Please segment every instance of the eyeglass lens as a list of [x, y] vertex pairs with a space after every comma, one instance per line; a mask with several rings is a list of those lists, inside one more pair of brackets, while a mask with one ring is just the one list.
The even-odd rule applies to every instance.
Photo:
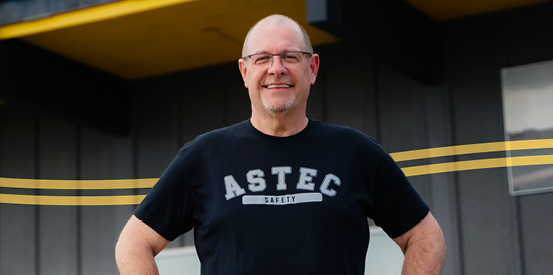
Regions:
[[289, 52], [284, 52], [279, 54], [275, 54], [263, 53], [249, 55], [254, 65], [266, 65], [270, 63], [272, 65], [274, 61], [274, 56], [279, 56], [282, 64], [292, 64], [297, 63], [301, 61], [304, 54], [304, 52], [297, 52], [293, 51]]

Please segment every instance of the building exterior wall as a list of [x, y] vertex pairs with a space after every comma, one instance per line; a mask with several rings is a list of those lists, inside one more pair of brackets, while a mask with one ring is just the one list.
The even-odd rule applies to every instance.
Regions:
[[[444, 84], [429, 87], [412, 80], [375, 56], [364, 54], [364, 46], [347, 42], [319, 47], [315, 49], [321, 56], [321, 67], [317, 83], [313, 86], [308, 104], [308, 115], [318, 120], [350, 126], [376, 138], [388, 152], [392, 152], [456, 145], [504, 141], [499, 68], [553, 59], [552, 7], [526, 8], [513, 11], [441, 23], [444, 60]], [[77, 124], [17, 109], [7, 105], [0, 106], [0, 177], [35, 179], [119, 179], [159, 177], [181, 146], [201, 133], [248, 119], [250, 115], [250, 103], [236, 64], [232, 63], [133, 81], [130, 85], [131, 133], [123, 136], [112, 135]], [[509, 196], [506, 168], [476, 170], [414, 176], [409, 179], [427, 202], [444, 230], [448, 251], [444, 274], [544, 274], [553, 268], [553, 202], [553, 192], [515, 197]], [[63, 206], [0, 204], [0, 274], [117, 274], [113, 252], [118, 235], [135, 206]], [[147, 189], [119, 190], [56, 190], [0, 188], [1, 194], [54, 195], [114, 195], [145, 194]], [[505, 156], [505, 152], [497, 152], [401, 162], [400, 167]], [[193, 245], [193, 236], [189, 232], [172, 243], [170, 247]]]
[[24, 21], [28, 21], [40, 18], [48, 17], [55, 14], [74, 10], [116, 1], [118, 0], [22, 0], [4, 0], [0, 2], [0, 25], [9, 24]]
[[[452, 140], [454, 144], [466, 144], [504, 140], [502, 113], [500, 72], [501, 68], [553, 59], [553, 37], [551, 33], [553, 21], [549, 15], [553, 7], [549, 4], [485, 16], [463, 19], [443, 24], [443, 42], [447, 91], [450, 97], [451, 121], [453, 127]], [[507, 173], [504, 168], [459, 172], [455, 174], [455, 192], [457, 199], [458, 230], [461, 255], [460, 261], [462, 274], [547, 274], [553, 267], [553, 262], [544, 259], [553, 257], [553, 236], [544, 232], [553, 230], [553, 192], [513, 197], [508, 194]], [[485, 157], [504, 157], [503, 153], [487, 154]], [[458, 156], [456, 160], [464, 160], [475, 156]]]

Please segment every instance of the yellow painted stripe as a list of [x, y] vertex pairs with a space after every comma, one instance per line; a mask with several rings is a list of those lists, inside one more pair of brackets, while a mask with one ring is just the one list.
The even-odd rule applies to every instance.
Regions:
[[548, 148], [553, 148], [553, 139], [538, 139], [536, 140], [530, 140], [512, 141], [500, 142], [484, 143], [464, 145], [433, 148], [400, 152], [390, 154], [396, 162], [411, 160], [431, 158], [458, 155], [491, 152], [514, 150], [541, 149]]
[[[66, 189], [71, 190], [94, 189], [123, 189], [150, 188], [157, 182], [158, 178], [117, 180], [40, 180], [30, 179], [0, 178], [0, 187], [35, 189]], [[396, 161], [401, 161], [453, 155], [468, 154], [509, 150], [516, 150], [553, 148], [553, 139], [544, 139], [540, 140], [531, 140], [474, 144], [417, 150], [395, 153], [391, 154]], [[415, 166], [402, 168], [407, 177], [415, 176], [460, 171], [516, 166], [543, 165], [553, 164], [553, 155], [540, 155], [536, 156], [530, 156], [484, 159]], [[125, 196], [42, 196], [7, 194], [0, 194], [0, 203], [31, 205], [56, 205], [77, 206], [110, 205], [135, 205], [141, 202], [145, 195]]]
[[65, 13], [56, 14], [49, 17], [30, 21], [11, 24], [0, 27], [0, 40], [21, 37], [55, 30], [84, 24], [101, 21], [122, 16], [133, 14], [192, 1], [194, 0], [142, 0], [138, 1], [132, 0], [124, 0], [106, 4], [100, 5], [81, 9]]
[[516, 166], [541, 165], [553, 164], [553, 155], [542, 155], [538, 156], [527, 156], [503, 158], [485, 159], [444, 163], [407, 167], [401, 169], [407, 177], [414, 176], [441, 173], [460, 171], [483, 169]]
[[0, 203], [10, 204], [31, 205], [46, 205], [69, 206], [92, 206], [125, 205], [137, 205], [144, 199], [145, 195], [114, 196], [40, 196], [26, 195], [4, 194], [0, 194]]
[[112, 180], [45, 180], [29, 179], [7, 178], [0, 178], [0, 187], [17, 188], [44, 189], [69, 189], [73, 190], [94, 189], [96, 190], [101, 189], [127, 189], [146, 188], [150, 188], [157, 182], [158, 178], [136, 179]]
[[[407, 177], [440, 173], [483, 169], [516, 166], [543, 165], [553, 164], [553, 155], [541, 155], [537, 156], [528, 156], [501, 158], [475, 160], [454, 162], [417, 166], [401, 168]], [[0, 203], [11, 204], [36, 205], [51, 205], [74, 206], [89, 206], [112, 205], [138, 205], [146, 195], [114, 196], [44, 196], [26, 195], [4, 194], [0, 194]], [[119, 181], [135, 181], [133, 180], [116, 180]], [[146, 179], [155, 181], [156, 179]], [[106, 182], [111, 182], [107, 179]]]

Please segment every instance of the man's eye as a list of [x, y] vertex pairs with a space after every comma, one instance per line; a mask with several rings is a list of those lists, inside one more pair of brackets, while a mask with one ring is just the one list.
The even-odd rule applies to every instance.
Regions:
[[257, 56], [254, 60], [255, 63], [258, 64], [262, 64], [268, 62], [270, 60], [270, 56], [268, 55], [263, 55], [261, 56]]
[[299, 59], [296, 55], [288, 54], [284, 54], [282, 55], [281, 56], [282, 60], [288, 62], [298, 62], [299, 60]]

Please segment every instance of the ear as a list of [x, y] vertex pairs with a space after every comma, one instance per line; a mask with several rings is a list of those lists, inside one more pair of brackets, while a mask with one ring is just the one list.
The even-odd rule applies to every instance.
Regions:
[[239, 65], [239, 69], [242, 76], [244, 82], [244, 86], [247, 88], [248, 88], [247, 77], [247, 67], [245, 63], [244, 59], [239, 59], [238, 61]]
[[310, 74], [309, 76], [311, 85], [315, 84], [317, 75], [318, 74], [319, 64], [319, 55], [315, 53], [312, 56], [311, 55], [309, 67], [310, 65]]

